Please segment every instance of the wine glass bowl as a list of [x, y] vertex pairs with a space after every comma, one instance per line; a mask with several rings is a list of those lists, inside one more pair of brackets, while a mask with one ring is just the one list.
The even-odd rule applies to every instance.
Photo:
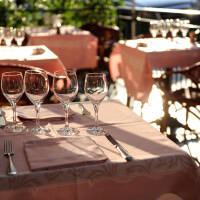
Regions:
[[6, 131], [11, 132], [21, 132], [23, 131], [25, 127], [20, 123], [17, 123], [16, 116], [16, 105], [19, 100], [23, 94], [24, 93], [23, 76], [21, 72], [14, 71], [12, 72], [4, 72], [2, 75], [1, 83], [1, 87], [3, 94], [9, 102], [11, 104], [13, 112], [13, 122], [11, 125], [7, 125], [5, 128]]
[[71, 127], [69, 127], [69, 123], [68, 119], [69, 113], [69, 105], [70, 103], [74, 98], [77, 94], [78, 90], [78, 83], [77, 76], [75, 70], [71, 69], [67, 69], [67, 70], [60, 71], [56, 71], [54, 74], [53, 83], [53, 90], [55, 95], [61, 103], [63, 106], [65, 114], [65, 126], [62, 128], [58, 130], [58, 133], [62, 135], [75, 135], [79, 133], [79, 130]]
[[94, 108], [95, 114], [95, 126], [91, 128], [87, 129], [90, 134], [97, 135], [101, 135], [102, 131], [103, 133], [103, 128], [98, 126], [98, 114], [99, 104], [102, 102], [106, 95], [108, 90], [107, 87], [106, 75], [103, 73], [90, 73], [86, 74], [84, 87], [85, 93], [88, 98], [92, 103]]
[[37, 134], [43, 134], [49, 132], [48, 128], [44, 127], [43, 128], [40, 124], [39, 115], [40, 108], [43, 101], [47, 95], [49, 90], [49, 85], [48, 76], [46, 72], [42, 70], [27, 70], [25, 73], [24, 81], [25, 91], [26, 95], [33, 104], [34, 104], [36, 113], [36, 125], [31, 131], [32, 133]]

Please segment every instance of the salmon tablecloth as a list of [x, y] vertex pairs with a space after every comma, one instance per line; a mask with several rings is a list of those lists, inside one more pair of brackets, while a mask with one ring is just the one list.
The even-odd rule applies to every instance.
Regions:
[[93, 35], [89, 32], [78, 29], [73, 28], [70, 26], [62, 26], [60, 32], [61, 30], [61, 34], [56, 34], [55, 31], [46, 29], [42, 32], [43, 31], [38, 30], [38, 32], [33, 32], [29, 31], [29, 36], [28, 45], [45, 45], [58, 56], [64, 65], [64, 66], [69, 68], [69, 67], [77, 69], [86, 69], [93, 68], [97, 67], [97, 55], [98, 39]]
[[58, 57], [50, 50], [44, 45], [40, 45], [36, 46], [23, 46], [19, 47], [13, 46], [9, 47], [5, 46], [0, 46], [0, 64], [19, 64], [28, 65], [40, 68], [45, 70], [53, 74], [56, 71], [65, 69], [64, 65], [62, 63]]
[[115, 47], [113, 51], [110, 56], [109, 68], [112, 79], [123, 78], [124, 80], [128, 95], [132, 96], [137, 100], [143, 101], [143, 102], [147, 101], [153, 84], [152, 73], [152, 68], [163, 68], [180, 67], [184, 67], [195, 63], [200, 60], [200, 50], [199, 46], [190, 43], [188, 38], [184, 39], [182, 38], [178, 38], [174, 41], [169, 40], [161, 38], [150, 38], [148, 39], [140, 39], [134, 40], [120, 41]]
[[[41, 200], [45, 199], [54, 200], [64, 200], [68, 199], [73, 200], [87, 200], [91, 199], [100, 200], [120, 200], [124, 199], [129, 200], [135, 199], [140, 200], [155, 200], [161, 195], [165, 193], [173, 193], [179, 196], [185, 200], [197, 200], [197, 194], [200, 182], [197, 168], [192, 159], [175, 144], [130, 110], [117, 101], [106, 101], [101, 103], [99, 111], [99, 115], [100, 125], [116, 139], [129, 153], [134, 159], [128, 163], [120, 155], [115, 147], [107, 140], [105, 136], [92, 136], [87, 133], [86, 129], [94, 124], [94, 120], [93, 116], [84, 116], [80, 114], [80, 108], [74, 103], [70, 106], [75, 113], [70, 116], [70, 126], [79, 128], [81, 136], [88, 135], [99, 146], [109, 160], [102, 163], [47, 170], [36, 171], [34, 172], [30, 171], [24, 151], [24, 143], [31, 140], [42, 140], [46, 138], [56, 138], [61, 137], [57, 134], [56, 130], [64, 125], [64, 119], [42, 119], [40, 124], [48, 126], [51, 132], [45, 135], [32, 135], [28, 130], [22, 133], [5, 133], [3, 129], [0, 129], [0, 199], [4, 200]], [[8, 160], [3, 155], [3, 143], [4, 139], [12, 139], [15, 154], [13, 158], [16, 167], [19, 175], [13, 176], [6, 175]], [[12, 110], [8, 107], [4, 107], [3, 110], [7, 120], [12, 120]], [[35, 122], [34, 120], [25, 120], [24, 123], [29, 128], [33, 126]], [[84, 104], [87, 109], [93, 113], [93, 108], [90, 102]], [[86, 145], [83, 151], [88, 150]], [[48, 105], [50, 110], [52, 105]], [[58, 103], [56, 106], [61, 107]]]

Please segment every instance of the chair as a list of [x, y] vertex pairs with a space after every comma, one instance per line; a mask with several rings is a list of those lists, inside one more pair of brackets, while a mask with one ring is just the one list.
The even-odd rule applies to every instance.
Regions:
[[[0, 66], [0, 78], [2, 77], [2, 73], [7, 72], [13, 71], [17, 71], [22, 72], [23, 76], [24, 75], [26, 70], [36, 69], [40, 69], [39, 68], [32, 66], [20, 64], [15, 64], [1, 63]], [[18, 103], [18, 105], [22, 106], [23, 105], [30, 105], [32, 104], [28, 98], [27, 98], [25, 94], [23, 94]], [[0, 99], [1, 105], [6, 106], [10, 105], [9, 103], [2, 93], [1, 91], [0, 95]], [[53, 94], [51, 90], [50, 91], [48, 95], [45, 99], [45, 102], [43, 103], [54, 103], [52, 98]], [[53, 80], [53, 75], [51, 73], [47, 72], [49, 81], [50, 89], [52, 86]], [[0, 85], [1, 87], [1, 83], [0, 81]]]
[[81, 29], [89, 31], [98, 38], [98, 54], [99, 58], [98, 63], [98, 67], [102, 69], [107, 69], [108, 67], [108, 59], [114, 45], [120, 38], [120, 33], [119, 28], [115, 27], [106, 27], [95, 24], [86, 24], [82, 26]]
[[[171, 122], [176, 123], [177, 126], [180, 126], [189, 131], [192, 132], [191, 128], [188, 125], [188, 120], [189, 114], [191, 114], [198, 119], [200, 119], [200, 111], [199, 107], [200, 103], [200, 62], [199, 62], [185, 68], [175, 68], [167, 69], [164, 74], [162, 74], [160, 78], [155, 79], [156, 83], [158, 87], [162, 92], [163, 96], [163, 107], [165, 114], [162, 120], [161, 125], [161, 132], [162, 132], [166, 131], [167, 125], [171, 126], [168, 122], [172, 119]], [[180, 108], [177, 108], [176, 103], [180, 103], [178, 104], [181, 105], [181, 109], [184, 108], [186, 111], [185, 120], [186, 124], [184, 125], [179, 123], [176, 119], [171, 118], [170, 119], [169, 111], [169, 106], [174, 105], [176, 109], [177, 112]], [[198, 133], [195, 133], [196, 136], [198, 136]], [[185, 136], [185, 141], [186, 139], [186, 134]], [[173, 134], [174, 130], [172, 130]]]

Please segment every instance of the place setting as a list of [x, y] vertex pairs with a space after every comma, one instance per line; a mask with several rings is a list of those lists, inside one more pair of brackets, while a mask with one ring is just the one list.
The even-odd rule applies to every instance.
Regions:
[[[107, 93], [107, 82], [105, 74], [101, 73], [88, 73], [85, 78], [84, 91], [93, 106], [95, 116], [93, 119], [91, 112], [80, 102], [72, 102], [78, 92], [78, 82], [75, 70], [70, 69], [63, 71], [58, 71], [54, 73], [52, 89], [60, 103], [56, 104], [42, 104], [49, 91], [49, 81], [46, 72], [42, 70], [27, 70], [23, 76], [21, 72], [9, 72], [3, 73], [1, 83], [1, 88], [4, 95], [11, 105], [13, 113], [12, 122], [7, 122], [6, 117], [11, 114], [11, 109], [5, 108], [1, 113], [0, 117], [2, 125], [1, 129], [5, 132], [4, 137], [9, 136], [7, 139], [4, 139], [4, 154], [8, 159], [8, 175], [17, 175], [18, 173], [15, 163], [15, 145], [20, 145], [15, 141], [17, 134], [30, 136], [24, 139], [22, 146], [25, 158], [29, 168], [32, 171], [48, 170], [53, 169], [102, 163], [106, 162], [109, 158], [105, 154], [101, 147], [95, 142], [100, 138], [100, 140], [107, 140], [124, 160], [131, 162], [132, 158], [128, 153], [103, 127], [99, 125], [98, 118], [98, 110], [100, 105]], [[78, 116], [78, 120], [85, 118], [93, 121], [92, 126], [79, 128], [71, 126], [69, 121]], [[24, 92], [33, 105], [21, 106], [16, 106]], [[71, 105], [76, 108], [76, 112], [71, 107]]]

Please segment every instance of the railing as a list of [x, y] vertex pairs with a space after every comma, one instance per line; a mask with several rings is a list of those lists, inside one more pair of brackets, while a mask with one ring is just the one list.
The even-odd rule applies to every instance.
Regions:
[[151, 20], [158, 20], [164, 18], [186, 18], [190, 19], [191, 23], [191, 24], [188, 25], [188, 28], [193, 29], [198, 29], [200, 28], [199, 23], [200, 23], [199, 18], [200, 14], [200, 10], [186, 9], [174, 9], [162, 8], [142, 7], [134, 7], [123, 6], [119, 6], [117, 7], [118, 17], [118, 24], [123, 24], [123, 26], [127, 29], [131, 27], [134, 29], [130, 29], [128, 33], [127, 34], [127, 30], [121, 30], [125, 32], [124, 37], [127, 38], [131, 38], [135, 35], [137, 35], [143, 33], [148, 30], [148, 26], [149, 26], [148, 22]]

